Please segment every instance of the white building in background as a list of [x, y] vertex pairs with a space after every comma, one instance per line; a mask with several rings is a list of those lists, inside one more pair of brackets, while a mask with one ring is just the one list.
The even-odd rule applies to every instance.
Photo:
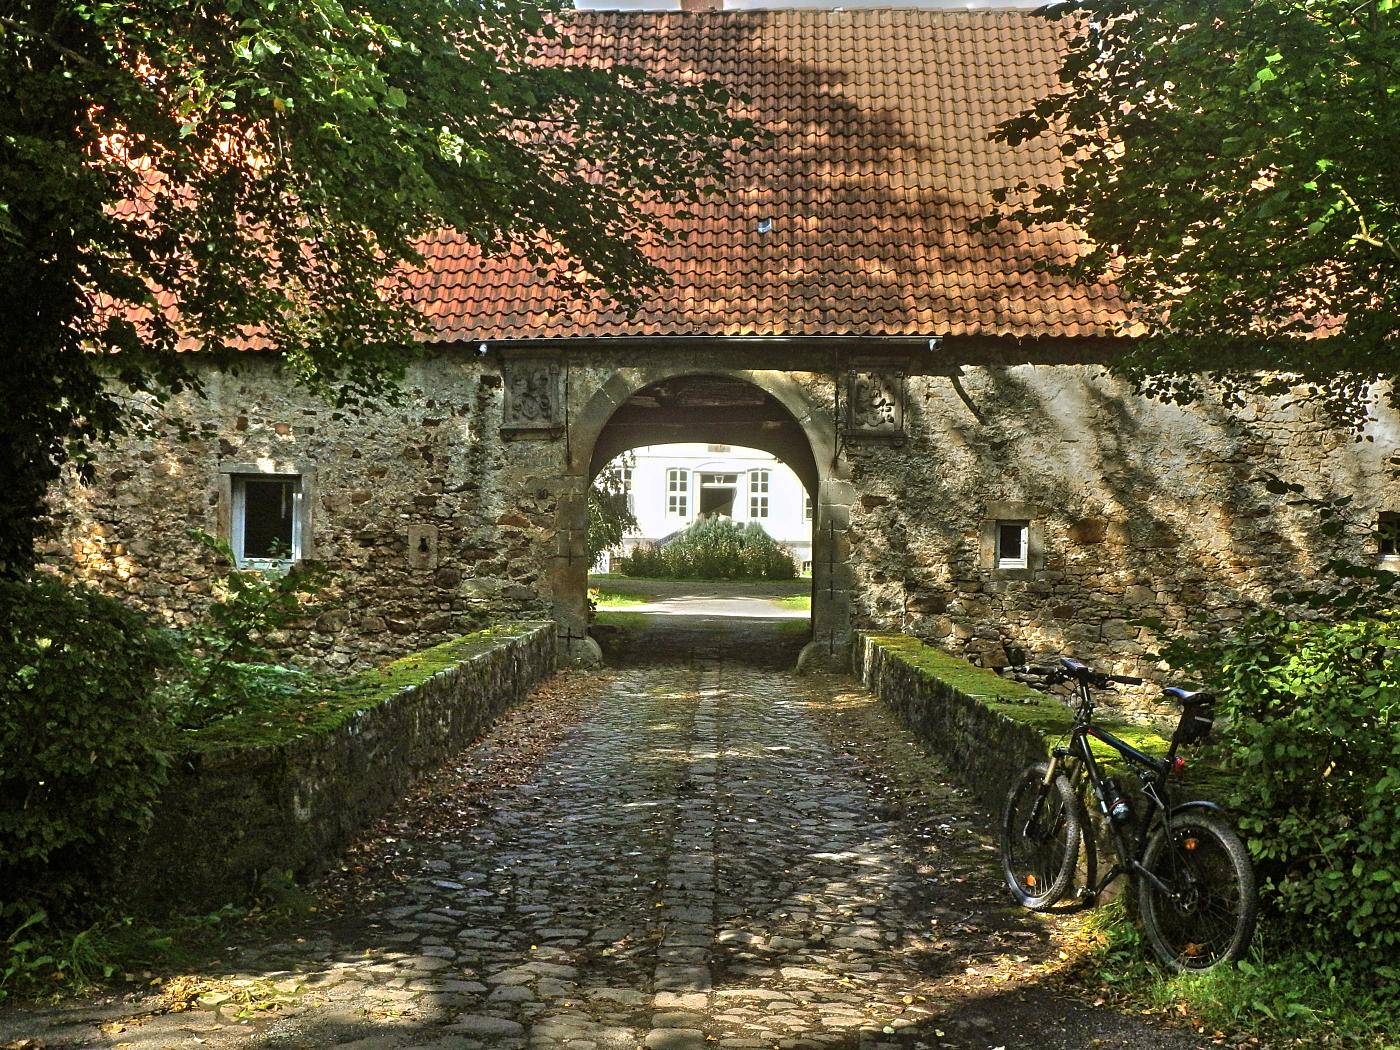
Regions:
[[[738, 523], [757, 522], [772, 538], [790, 548], [800, 569], [811, 570], [812, 544], [812, 501], [798, 477], [788, 466], [769, 453], [747, 448], [693, 442], [640, 447], [614, 461], [632, 463], [625, 471], [631, 509], [638, 522], [638, 530], [624, 538], [624, 551], [638, 544], [663, 540], [704, 516], [727, 517]], [[598, 568], [607, 572], [606, 553]]]

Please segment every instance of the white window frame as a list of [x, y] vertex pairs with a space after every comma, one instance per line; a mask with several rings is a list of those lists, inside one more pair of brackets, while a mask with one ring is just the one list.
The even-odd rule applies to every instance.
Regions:
[[[253, 463], [222, 463], [219, 468], [219, 535], [230, 545], [237, 567], [277, 571], [284, 571], [312, 557], [312, 511], [315, 475], [314, 468], [307, 465], [264, 460]], [[251, 480], [278, 480], [291, 482], [293, 499], [291, 549], [286, 559], [248, 558], [244, 553], [244, 537], [246, 522], [246, 483]]]
[[814, 501], [811, 493], [804, 493], [803, 516], [803, 521], [812, 521], [814, 514]]
[[767, 519], [770, 515], [770, 501], [771, 471], [765, 469], [749, 471], [749, 520]]
[[[1396, 535], [1400, 527], [1400, 513], [1392, 512], [1379, 512], [1377, 519], [1377, 527], [1376, 531], [1377, 549], [1380, 560], [1386, 568], [1392, 568], [1400, 563], [1400, 535]], [[1391, 549], [1387, 550], [1387, 544]]]
[[[997, 520], [995, 527], [995, 554], [994, 567], [998, 569], [1029, 569], [1030, 522], [1026, 520]], [[1015, 530], [1018, 539], [1019, 553], [1013, 556], [1005, 553], [1005, 538], [1009, 530]]]
[[685, 518], [689, 516], [689, 472], [684, 468], [668, 468], [666, 472], [666, 512], [669, 517]]

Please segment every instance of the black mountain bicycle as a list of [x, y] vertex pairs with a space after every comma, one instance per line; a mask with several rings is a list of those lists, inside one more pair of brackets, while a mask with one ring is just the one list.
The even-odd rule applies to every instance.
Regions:
[[[1083, 854], [1085, 877], [1074, 897], [1079, 904], [1091, 905], [1112, 881], [1124, 873], [1134, 877], [1143, 930], [1156, 955], [1172, 971], [1200, 971], [1243, 956], [1254, 930], [1257, 908], [1255, 877], [1246, 848], [1216, 803], [1200, 800], [1172, 803], [1168, 782], [1185, 764], [1177, 755], [1179, 747], [1205, 739], [1214, 723], [1214, 696], [1172, 687], [1163, 690], [1184, 708], [1165, 758], [1151, 757], [1095, 725], [1092, 689], [1141, 684], [1143, 679], [1097, 672], [1083, 662], [1061, 657], [1059, 667], [1020, 666], [1009, 669], [1039, 675], [1049, 684], [1075, 682], [1079, 701], [1067, 745], [1053, 748], [1051, 760], [1026, 767], [1010, 788], [1001, 822], [1001, 856], [1005, 881], [1018, 901], [1030, 910], [1047, 911], [1062, 900], [1075, 880]], [[1104, 815], [1117, 860], [1101, 880], [1097, 878], [1095, 836], [1083, 801], [1087, 787]], [[1102, 766], [1090, 745], [1095, 740], [1116, 752], [1141, 782], [1141, 795], [1135, 800]], [[1146, 806], [1146, 813], [1134, 814], [1135, 802]]]

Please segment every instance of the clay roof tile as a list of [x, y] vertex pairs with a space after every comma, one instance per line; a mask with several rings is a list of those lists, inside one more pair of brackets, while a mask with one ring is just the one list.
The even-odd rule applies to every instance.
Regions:
[[[1057, 27], [1027, 11], [870, 10], [702, 12], [577, 12], [572, 15], [575, 45], [591, 62], [631, 62], [668, 75], [713, 77], [753, 98], [751, 112], [777, 136], [757, 154], [738, 163], [721, 197], [696, 208], [688, 224], [662, 211], [669, 226], [690, 225], [688, 242], [649, 249], [674, 280], [630, 318], [617, 309], [578, 309], [545, 283], [518, 256], [483, 259], [461, 236], [444, 235], [427, 248], [427, 272], [418, 275], [416, 294], [433, 329], [428, 339], [707, 334], [968, 334], [1066, 337], [1113, 334], [1124, 315], [1113, 288], [1078, 288], [1038, 269], [1036, 264], [1073, 257], [1076, 242], [1068, 231], [974, 231], [972, 223], [989, 208], [992, 189], [1055, 172], [1054, 147], [1036, 143], [1014, 150], [989, 140], [991, 129], [1055, 87], [1060, 48]], [[757, 231], [763, 217], [774, 222], [767, 234]]]

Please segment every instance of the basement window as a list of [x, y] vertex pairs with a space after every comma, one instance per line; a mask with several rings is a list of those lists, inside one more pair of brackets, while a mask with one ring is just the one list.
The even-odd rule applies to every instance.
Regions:
[[996, 569], [1026, 569], [1029, 565], [1029, 521], [997, 521], [996, 526], [996, 542], [995, 565]]

